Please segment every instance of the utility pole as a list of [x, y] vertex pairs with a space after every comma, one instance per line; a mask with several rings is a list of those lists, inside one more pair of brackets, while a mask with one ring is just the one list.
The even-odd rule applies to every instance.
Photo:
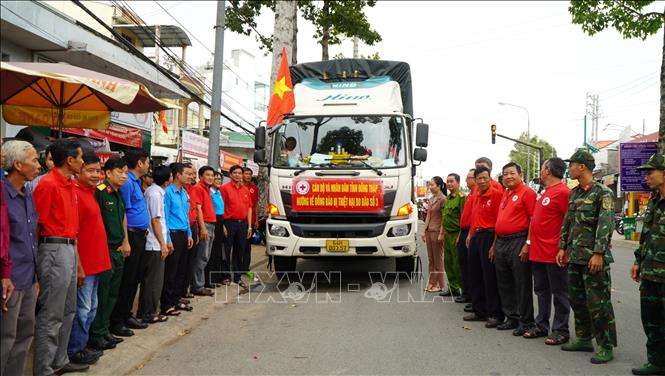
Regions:
[[599, 96], [598, 94], [594, 94], [586, 93], [586, 105], [587, 111], [585, 112], [591, 116], [591, 135], [589, 140], [585, 140], [585, 142], [595, 143], [598, 139], [599, 135], [598, 129], [599, 125], [598, 125], [600, 117]]
[[356, 59], [359, 57], [358, 44], [358, 38], [356, 35], [353, 39], [353, 58]]
[[209, 136], [209, 146], [208, 165], [217, 170], [219, 166], [219, 148], [222, 94], [223, 55], [224, 45], [225, 11], [225, 0], [218, 0], [215, 29], [215, 44], [213, 66], [212, 98], [211, 105], [211, 114]]

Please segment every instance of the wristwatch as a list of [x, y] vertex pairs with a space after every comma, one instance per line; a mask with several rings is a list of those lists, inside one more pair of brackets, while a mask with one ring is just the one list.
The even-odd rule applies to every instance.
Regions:
[[530, 246], [531, 244], [531, 242], [528, 238], [526, 241], [526, 245]]

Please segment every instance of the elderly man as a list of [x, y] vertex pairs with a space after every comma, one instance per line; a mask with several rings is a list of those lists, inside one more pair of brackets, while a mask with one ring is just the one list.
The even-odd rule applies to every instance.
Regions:
[[32, 180], [38, 175], [40, 168], [37, 152], [27, 141], [8, 141], [2, 146], [3, 167], [8, 173], [7, 177], [2, 176], [3, 200], [8, 210], [8, 217], [5, 223], [3, 219], [3, 227], [11, 228], [9, 235], [9, 253], [12, 263], [9, 276], [3, 272], [3, 286], [7, 277], [14, 290], [3, 296], [2, 307], [2, 319], [0, 323], [0, 375], [22, 375], [27, 353], [33, 338], [35, 319], [35, 310], [37, 295], [35, 268], [37, 253], [37, 216], [31, 192], [25, 189], [25, 183]]

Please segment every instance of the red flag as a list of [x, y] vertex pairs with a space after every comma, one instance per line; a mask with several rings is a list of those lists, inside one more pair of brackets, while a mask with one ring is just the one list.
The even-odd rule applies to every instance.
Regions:
[[162, 129], [164, 133], [168, 133], [168, 128], [165, 115], [165, 111], [163, 110], [159, 112], [159, 120], [162, 126]]
[[283, 47], [281, 63], [277, 74], [273, 92], [270, 100], [267, 117], [267, 126], [270, 128], [281, 121], [285, 113], [292, 112], [295, 106], [295, 101], [290, 73], [287, 58], [286, 49]]

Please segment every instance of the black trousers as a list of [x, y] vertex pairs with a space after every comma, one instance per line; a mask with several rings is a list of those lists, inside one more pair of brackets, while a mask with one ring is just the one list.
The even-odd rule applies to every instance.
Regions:
[[519, 254], [526, 241], [527, 231], [509, 236], [498, 236], [496, 244], [496, 255], [495, 264], [497, 283], [503, 311], [508, 319], [519, 321], [520, 325], [530, 326], [534, 323], [533, 292], [531, 265], [530, 261], [522, 262], [519, 257]]
[[244, 254], [247, 248], [247, 238], [248, 224], [246, 221], [232, 220], [225, 220], [225, 226], [227, 230], [227, 236], [224, 243], [224, 250], [228, 257], [232, 279], [235, 283], [239, 282], [242, 274], [247, 271], [243, 267], [243, 260]]
[[491, 317], [501, 321], [505, 318], [501, 308], [501, 304], [496, 281], [496, 273], [494, 263], [489, 260], [489, 250], [494, 240], [494, 231], [487, 232], [475, 232], [470, 241], [468, 264], [469, 262], [469, 277], [472, 285], [471, 294], [473, 311], [479, 316]]
[[180, 287], [184, 278], [187, 247], [187, 236], [186, 231], [171, 231], [170, 236], [174, 251], [165, 259], [164, 272], [164, 280], [160, 303], [161, 310], [164, 311], [176, 305], [182, 296], [180, 293]]
[[223, 230], [224, 222], [223, 215], [216, 215], [215, 233], [215, 237], [214, 239], [210, 257], [205, 269], [205, 283], [207, 287], [212, 287], [213, 284], [218, 284], [222, 282], [222, 265], [224, 242], [224, 234]]
[[197, 252], [198, 234], [198, 227], [196, 222], [192, 224], [191, 223], [190, 228], [192, 233], [193, 243], [193, 247], [186, 250], [184, 260], [183, 262], [185, 263], [184, 270], [182, 271], [183, 277], [181, 280], [180, 289], [180, 294], [183, 298], [187, 293], [192, 282], [193, 274], [191, 268], [195, 261]]
[[550, 319], [552, 302], [554, 307], [554, 314], [551, 327], [552, 332], [557, 332], [568, 335], [569, 331], [570, 304], [568, 297], [568, 273], [567, 268], [561, 267], [554, 263], [532, 262], [533, 285], [535, 294], [537, 298], [538, 310], [535, 320], [536, 324], [546, 330], [550, 330]]
[[142, 232], [128, 231], [128, 238], [131, 249], [130, 255], [124, 259], [124, 265], [123, 274], [117, 301], [111, 317], [111, 325], [117, 325], [124, 324], [127, 319], [131, 316], [134, 302], [138, 288], [138, 284], [142, 278], [141, 268], [142, 264], [142, 258], [145, 252], [146, 238], [146, 233]]
[[161, 258], [161, 251], [146, 250], [142, 259], [142, 277], [140, 285], [139, 306], [137, 313], [137, 317], [148, 320], [154, 316], [159, 308], [160, 297], [163, 289], [164, 273], [164, 262]]
[[[251, 258], [251, 248], [252, 244], [251, 241], [251, 237], [250, 239], [246, 239], [246, 248], [244, 254], [243, 252], [242, 265], [242, 270], [244, 271], [248, 271], [250, 270]], [[252, 233], [255, 231], [254, 227], [252, 224]], [[246, 233], [245, 236], [246, 238]]]
[[467, 228], [465, 229], [461, 229], [457, 246], [458, 258], [462, 282], [462, 296], [468, 299], [470, 299], [471, 284], [469, 280], [468, 261], [469, 252], [466, 246], [466, 239], [468, 235], [469, 229]]

